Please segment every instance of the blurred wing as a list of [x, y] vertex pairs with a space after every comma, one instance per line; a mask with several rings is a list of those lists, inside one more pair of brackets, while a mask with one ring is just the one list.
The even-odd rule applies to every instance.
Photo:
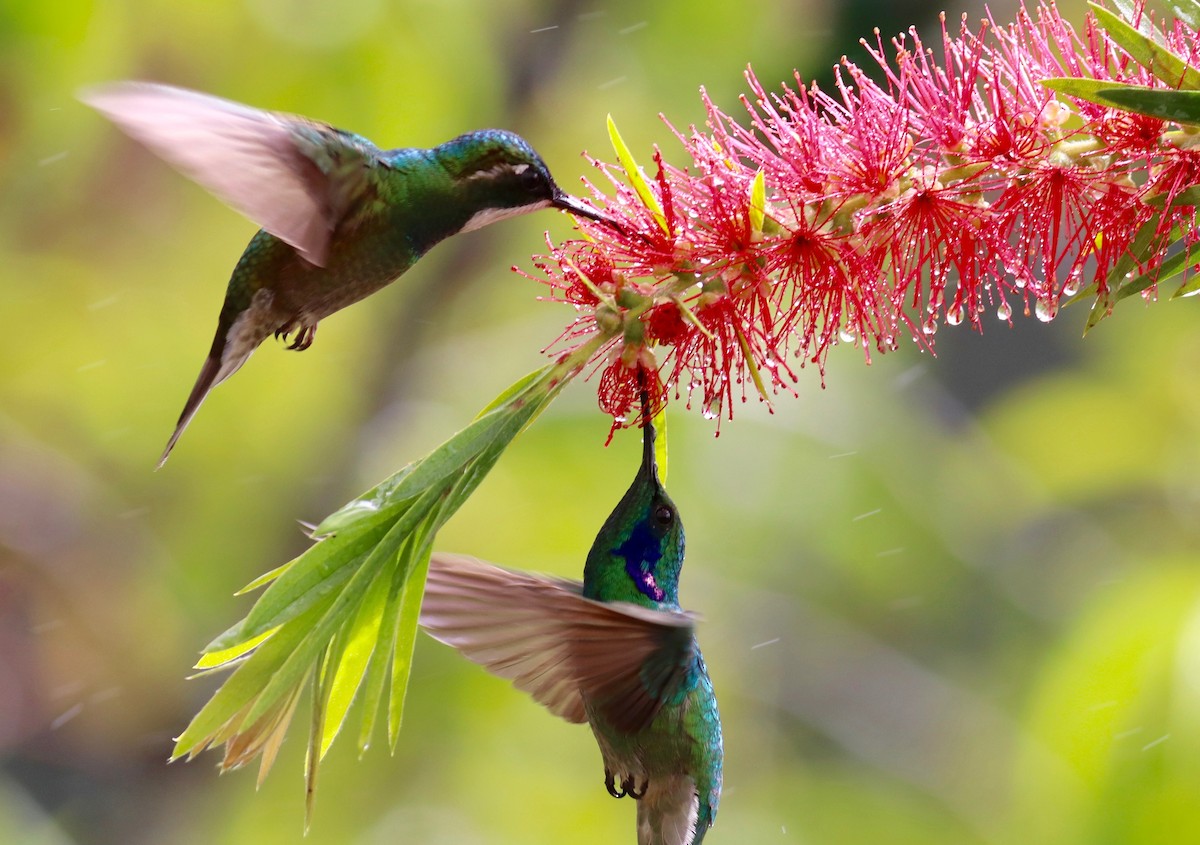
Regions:
[[273, 235], [292, 245], [310, 262], [322, 267], [327, 259], [331, 235], [345, 214], [369, 189], [368, 167], [378, 161], [378, 150], [363, 139], [314, 121], [254, 109], [234, 102], [188, 90], [158, 84], [129, 82], [88, 89], [80, 94], [80, 99], [109, 118], [122, 130]]
[[572, 722], [586, 722], [585, 698], [617, 729], [630, 733], [646, 726], [685, 675], [693, 659], [693, 618], [686, 613], [652, 610], [634, 605], [598, 603], [580, 596], [580, 583], [508, 570], [465, 557], [435, 553], [431, 559], [420, 622], [434, 638], [454, 647], [498, 676], [507, 678], [557, 715]]

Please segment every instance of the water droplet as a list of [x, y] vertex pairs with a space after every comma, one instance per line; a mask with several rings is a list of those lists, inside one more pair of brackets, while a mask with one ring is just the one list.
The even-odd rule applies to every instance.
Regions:
[[711, 408], [706, 407], [702, 412], [703, 418], [710, 421], [715, 419], [718, 417], [718, 413]]
[[1045, 322], [1050, 322], [1056, 317], [1058, 308], [1057, 301], [1038, 299], [1035, 306], [1035, 314], [1038, 320]]
[[1062, 296], [1074, 296], [1079, 293], [1082, 287], [1081, 279], [1077, 276], [1072, 276], [1064, 285], [1062, 291]]
[[936, 318], [931, 315], [931, 317], [923, 322], [921, 328], [924, 335], [931, 336], [936, 333], [938, 326]]
[[955, 301], [946, 311], [945, 318], [948, 325], [956, 326], [962, 323], [964, 316], [964, 310], [961, 302]]
[[1002, 300], [997, 308], [997, 316], [1001, 321], [1008, 322], [1012, 316], [1012, 307], [1004, 300]]
[[854, 344], [857, 340], [857, 335], [851, 328], [842, 328], [839, 333], [839, 336], [842, 341], [848, 344]]

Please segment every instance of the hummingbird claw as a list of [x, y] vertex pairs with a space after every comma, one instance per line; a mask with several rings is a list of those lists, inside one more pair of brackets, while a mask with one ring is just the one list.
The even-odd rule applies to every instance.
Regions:
[[293, 343], [288, 346], [289, 350], [302, 351], [310, 347], [315, 339], [316, 325], [302, 325]]
[[637, 800], [643, 799], [648, 789], [648, 780], [643, 784], [640, 790], [637, 787], [635, 777], [631, 775], [622, 781], [622, 789], [623, 793]]
[[[614, 774], [606, 768], [605, 771], [605, 785], [607, 790], [612, 797], [619, 799], [628, 794], [624, 788], [618, 792], [616, 788]], [[630, 780], [627, 778], [622, 785], [623, 787]]]
[[274, 330], [274, 337], [279, 340], [287, 341], [293, 330], [297, 332], [295, 339], [289, 344], [288, 349], [298, 351], [303, 351], [311, 346], [315, 337], [316, 329], [316, 324], [309, 325], [302, 323], [297, 319], [293, 319]]

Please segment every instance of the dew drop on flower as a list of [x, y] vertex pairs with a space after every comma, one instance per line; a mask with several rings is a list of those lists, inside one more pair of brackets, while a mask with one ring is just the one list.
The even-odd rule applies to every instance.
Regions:
[[1035, 314], [1038, 320], [1045, 322], [1050, 322], [1056, 317], [1058, 308], [1057, 302], [1042, 299], [1038, 299], [1035, 306]]
[[1070, 297], [1078, 294], [1082, 287], [1081, 279], [1076, 275], [1072, 275], [1064, 285], [1062, 291], [1062, 295]]
[[839, 335], [841, 341], [850, 344], [856, 343], [857, 338], [856, 334], [851, 328], [845, 327], [840, 330]]
[[948, 325], [956, 326], [962, 323], [964, 316], [964, 310], [961, 303], [956, 301], [946, 311], [945, 318]]
[[938, 326], [936, 318], [933, 314], [928, 319], [922, 322], [921, 329], [923, 333], [928, 336], [932, 336], [936, 333]]
[[996, 312], [999, 320], [1007, 322], [1012, 318], [1012, 308], [1005, 300], [1001, 300]]
[[702, 412], [703, 418], [710, 421], [716, 419], [719, 413], [710, 407], [706, 407]]

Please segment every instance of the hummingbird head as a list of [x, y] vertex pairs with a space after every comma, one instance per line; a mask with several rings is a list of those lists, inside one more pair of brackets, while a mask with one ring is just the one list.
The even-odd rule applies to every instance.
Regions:
[[557, 208], [595, 221], [609, 223], [609, 218], [559, 189], [541, 157], [524, 139], [512, 132], [492, 129], [467, 133], [434, 148], [433, 153], [470, 200], [469, 205], [473, 212], [460, 231], [469, 231], [506, 218], [545, 208]]
[[624, 601], [658, 609], [669, 608], [678, 609], [678, 581], [684, 557], [684, 531], [677, 509], [659, 481], [655, 456], [655, 429], [648, 420], [643, 429], [643, 459], [634, 481], [605, 523], [591, 548], [585, 566], [583, 595], [601, 601]]

